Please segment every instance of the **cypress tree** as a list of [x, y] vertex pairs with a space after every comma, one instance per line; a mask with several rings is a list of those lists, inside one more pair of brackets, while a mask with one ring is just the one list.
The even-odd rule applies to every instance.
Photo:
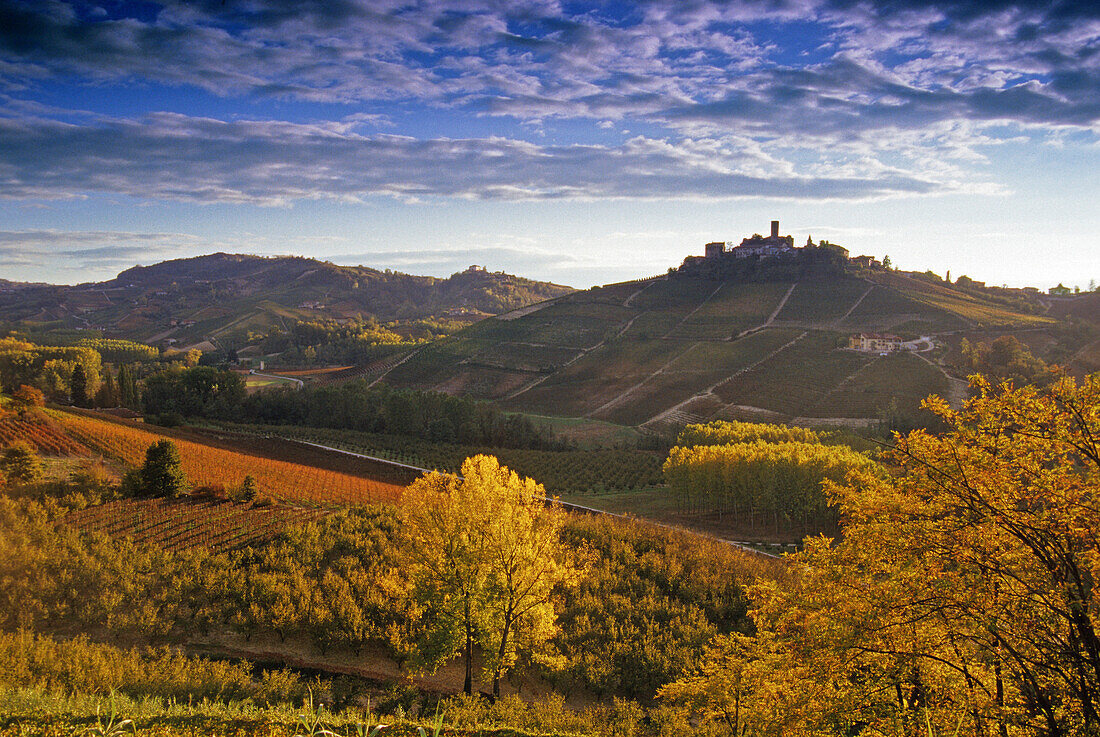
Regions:
[[103, 382], [95, 398], [96, 407], [115, 407], [119, 406], [119, 395], [118, 388], [113, 375], [109, 368], [104, 367], [103, 374]]
[[88, 404], [87, 387], [87, 376], [82, 364], [77, 363], [74, 368], [70, 380], [70, 397], [72, 404], [79, 407], [83, 407]]

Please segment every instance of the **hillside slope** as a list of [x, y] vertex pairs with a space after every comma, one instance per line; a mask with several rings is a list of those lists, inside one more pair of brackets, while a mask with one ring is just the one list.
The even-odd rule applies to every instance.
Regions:
[[631, 425], [661, 426], [720, 418], [777, 420], [843, 418], [857, 421], [875, 418], [893, 400], [912, 409], [929, 393], [951, 394], [950, 380], [931, 358], [931, 350], [890, 356], [846, 350], [849, 334], [890, 331], [908, 339], [963, 330], [1043, 329], [1056, 323], [1034, 302], [1026, 313], [1009, 304], [898, 272], [839, 272], [826, 270], [791, 281], [750, 281], [677, 273], [646, 281], [610, 285], [564, 296], [522, 311], [488, 319], [422, 349], [387, 375], [385, 381], [399, 386], [428, 388], [498, 401], [509, 409], [549, 414], [591, 417]]
[[571, 288], [471, 267], [446, 279], [410, 275], [358, 266], [348, 267], [301, 257], [266, 257], [219, 253], [128, 269], [110, 281], [72, 286], [24, 285], [18, 291], [0, 291], [0, 321], [48, 324], [58, 327], [102, 329], [108, 335], [146, 341], [166, 340], [169, 336], [181, 345], [261, 331], [299, 319], [373, 317], [384, 322], [435, 317], [469, 322], [571, 292]]

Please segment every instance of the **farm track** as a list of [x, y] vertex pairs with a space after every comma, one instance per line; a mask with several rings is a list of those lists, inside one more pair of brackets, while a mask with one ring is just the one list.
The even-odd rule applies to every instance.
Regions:
[[852, 314], [869, 294], [874, 290], [876, 285], [871, 285], [855, 302], [844, 314], [833, 323], [833, 326], [839, 328], [840, 324]]
[[762, 324], [742, 331], [734, 336], [726, 339], [732, 340], [746, 336], [762, 330], [772, 325], [777, 316], [786, 304], [794, 290], [799, 285], [796, 281], [788, 290], [781, 299], [773, 311], [766, 320]]
[[652, 379], [666, 371], [671, 365], [691, 351], [699, 346], [702, 342], [694, 342], [684, 350], [673, 356], [669, 361], [636, 384], [617, 396], [613, 398], [599, 407], [585, 414], [584, 417], [593, 417], [600, 412], [614, 407], [622, 403], [643, 386]]
[[[715, 389], [739, 376], [752, 370], [771, 359], [783, 351], [792, 346], [805, 337], [808, 333], [802, 332], [792, 340], [776, 349], [757, 361], [736, 371], [732, 374], [719, 380], [706, 389], [693, 395], [671, 408], [642, 423], [642, 426], [658, 423], [673, 416], [678, 412], [682, 411], [686, 405], [703, 397], [714, 394]], [[732, 406], [727, 404], [715, 411], [708, 417], [713, 417]], [[710, 418], [701, 418], [705, 420]]]
[[704, 300], [686, 315], [661, 338], [665, 340], [671, 339], [673, 333], [680, 328], [694, 315], [708, 303], [728, 282], [721, 282]]
[[394, 369], [401, 365], [419, 353], [423, 348], [417, 348], [404, 356], [404, 357], [387, 367], [371, 382], [367, 386], [367, 388], [371, 388], [381, 381], [387, 375]]
[[[588, 348], [581, 349], [577, 355], [564, 363], [556, 370], [546, 374], [523, 386], [503, 398], [504, 401], [510, 400], [540, 385], [563, 369], [570, 366], [586, 356], [602, 347], [606, 344], [607, 340], [605, 339]], [[638, 317], [645, 313], [644, 312], [636, 315], [626, 322], [616, 335], [616, 338], [621, 337], [633, 324]]]
[[623, 301], [622, 306], [625, 307], [630, 307], [634, 299], [647, 289], [658, 282], [663, 281], [665, 277], [660, 277], [647, 282], [640, 288], [629, 296]]

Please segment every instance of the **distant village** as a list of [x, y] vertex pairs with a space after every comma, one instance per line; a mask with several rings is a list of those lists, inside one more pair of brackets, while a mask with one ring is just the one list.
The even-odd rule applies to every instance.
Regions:
[[[862, 268], [883, 268], [882, 264], [872, 256], [864, 255], [851, 257], [847, 249], [823, 239], [815, 244], [809, 235], [803, 247], [795, 247], [793, 236], [779, 234], [780, 221], [772, 219], [769, 236], [755, 234], [742, 240], [738, 246], [732, 246], [727, 242], [710, 242], [705, 245], [704, 260], [709, 261], [727, 259], [762, 258], [779, 258], [797, 255], [805, 249], [828, 247], [838, 253], [855, 266]], [[900, 351], [917, 349], [916, 342], [907, 342], [898, 336], [884, 333], [861, 333], [850, 336], [848, 346], [850, 350], [878, 353], [884, 355]]]
[[795, 255], [804, 248], [815, 248], [828, 247], [838, 250], [855, 265], [868, 268], [881, 265], [874, 257], [865, 255], [850, 257], [847, 249], [823, 239], [815, 244], [809, 235], [803, 247], [795, 247], [793, 236], [779, 234], [780, 222], [772, 219], [770, 235], [766, 236], [755, 234], [742, 240], [740, 245], [733, 246], [728, 242], [710, 242], [705, 245], [704, 258], [709, 259], [740, 258], [756, 257], [769, 258]]

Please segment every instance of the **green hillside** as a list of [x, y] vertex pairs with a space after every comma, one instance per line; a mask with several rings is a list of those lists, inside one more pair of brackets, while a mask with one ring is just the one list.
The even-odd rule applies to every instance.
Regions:
[[943, 349], [924, 342], [920, 352], [889, 356], [847, 350], [848, 336], [862, 332], [890, 332], [910, 341], [962, 331], [1045, 330], [1059, 323], [1041, 314], [1046, 306], [1016, 289], [1006, 298], [993, 291], [966, 290], [925, 276], [897, 272], [824, 269], [799, 273], [795, 279], [753, 280], [741, 274], [724, 278], [695, 269], [643, 281], [611, 285], [563, 296], [509, 315], [488, 319], [424, 348], [384, 377], [393, 385], [447, 391], [498, 402], [508, 409], [543, 414], [593, 418], [629, 425], [655, 427], [724, 418], [787, 420], [796, 418], [862, 420], [876, 419], [892, 400], [912, 410], [926, 394], [958, 392], [936, 361]]

